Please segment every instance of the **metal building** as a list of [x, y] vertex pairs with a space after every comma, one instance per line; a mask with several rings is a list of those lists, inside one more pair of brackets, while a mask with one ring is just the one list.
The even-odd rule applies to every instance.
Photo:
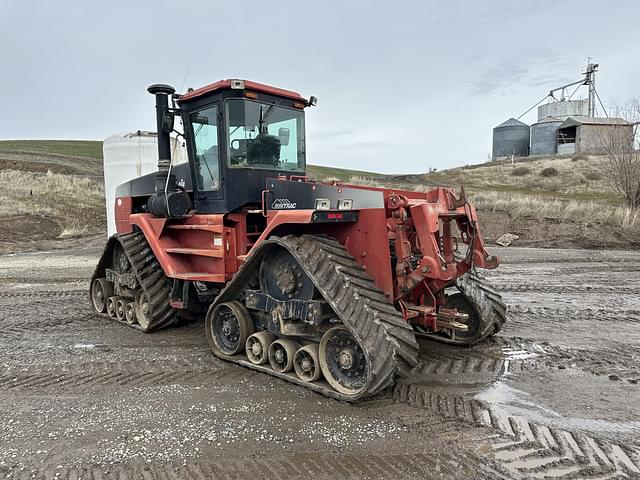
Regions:
[[540, 121], [547, 117], [555, 117], [561, 120], [565, 120], [570, 116], [588, 116], [589, 110], [589, 100], [561, 100], [543, 104], [538, 107], [538, 121]]
[[564, 120], [551, 116], [548, 116], [531, 126], [531, 140], [530, 155], [554, 155], [557, 151], [556, 147], [557, 137], [557, 130]]
[[510, 118], [493, 129], [493, 139], [492, 158], [495, 159], [500, 157], [521, 156], [529, 156], [530, 127], [526, 124], [519, 121], [514, 118]]
[[557, 154], [569, 154], [578, 152], [585, 153], [602, 153], [606, 145], [611, 139], [615, 139], [617, 145], [626, 145], [631, 149], [633, 145], [633, 125], [625, 119], [619, 118], [602, 118], [582, 116], [568, 117], [557, 129]]

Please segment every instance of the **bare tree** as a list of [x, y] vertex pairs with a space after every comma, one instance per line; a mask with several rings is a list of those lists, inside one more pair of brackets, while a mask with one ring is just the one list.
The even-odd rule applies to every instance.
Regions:
[[612, 107], [613, 116], [622, 118], [632, 123], [631, 128], [609, 126], [602, 131], [602, 149], [606, 156], [605, 169], [616, 190], [624, 197], [629, 208], [640, 208], [640, 154], [639, 145], [640, 141], [638, 127], [640, 120], [640, 99], [635, 99], [625, 104]]

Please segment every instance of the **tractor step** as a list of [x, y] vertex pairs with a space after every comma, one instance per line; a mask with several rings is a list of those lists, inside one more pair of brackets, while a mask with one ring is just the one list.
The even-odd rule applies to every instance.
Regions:
[[178, 248], [170, 247], [164, 249], [165, 252], [175, 254], [192, 255], [209, 257], [218, 258], [223, 258], [225, 254], [224, 250], [220, 249], [209, 249], [187, 248]]

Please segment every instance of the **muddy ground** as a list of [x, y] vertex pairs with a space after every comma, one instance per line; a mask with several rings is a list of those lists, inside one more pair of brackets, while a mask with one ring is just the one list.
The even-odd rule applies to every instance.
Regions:
[[505, 262], [491, 277], [502, 291], [511, 311], [504, 330], [488, 343], [468, 350], [422, 341], [421, 365], [383, 397], [357, 405], [336, 402], [288, 383], [217, 360], [209, 352], [201, 323], [147, 335], [92, 314], [86, 294], [87, 281], [99, 255], [99, 241], [72, 243], [67, 250], [0, 255], [0, 475], [9, 478], [361, 478], [640, 478], [640, 252], [521, 249], [495, 249]]

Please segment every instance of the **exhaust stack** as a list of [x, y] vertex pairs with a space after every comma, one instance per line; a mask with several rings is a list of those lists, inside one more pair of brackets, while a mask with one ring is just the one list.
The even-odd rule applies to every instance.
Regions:
[[173, 113], [169, 109], [168, 97], [175, 93], [175, 89], [169, 85], [161, 84], [153, 84], [146, 89], [156, 97], [156, 105], [157, 141], [158, 151], [158, 170], [156, 177], [155, 193], [149, 199], [147, 203], [148, 210], [157, 217], [168, 218], [185, 216], [192, 207], [191, 200], [187, 193], [177, 188], [175, 175], [169, 173], [171, 162], [171, 139], [170, 134], [173, 129]]

